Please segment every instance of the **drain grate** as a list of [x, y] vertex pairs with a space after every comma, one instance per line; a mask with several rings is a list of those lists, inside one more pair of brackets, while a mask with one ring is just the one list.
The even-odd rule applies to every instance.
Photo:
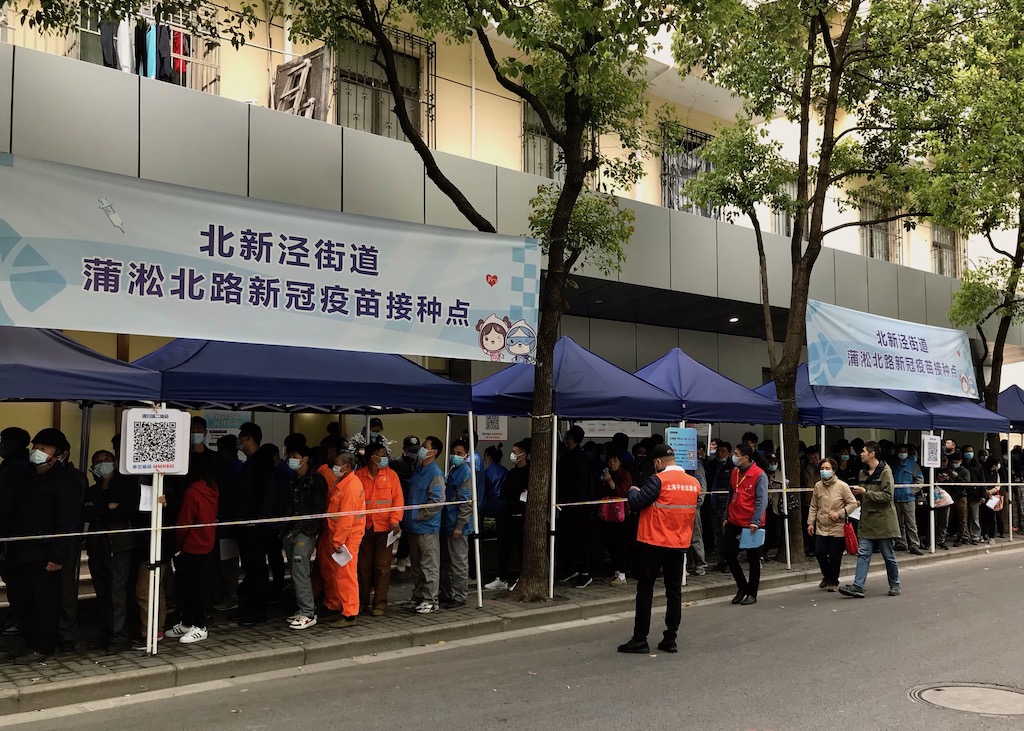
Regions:
[[1024, 691], [1014, 688], [989, 684], [961, 683], [947, 683], [920, 686], [910, 689], [907, 694], [911, 700], [936, 707], [989, 716], [1013, 716], [1024, 715]]

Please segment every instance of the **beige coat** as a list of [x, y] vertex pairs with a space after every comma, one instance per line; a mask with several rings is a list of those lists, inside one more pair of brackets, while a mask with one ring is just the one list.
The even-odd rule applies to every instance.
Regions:
[[[815, 535], [838, 537], [843, 537], [845, 520], [848, 514], [854, 510], [859, 504], [857, 500], [853, 495], [847, 483], [834, 477], [827, 482], [819, 481], [815, 484], [811, 499], [810, 510], [808, 518], [808, 526], [815, 526]], [[831, 511], [839, 514], [839, 520], [834, 521], [828, 516]]]

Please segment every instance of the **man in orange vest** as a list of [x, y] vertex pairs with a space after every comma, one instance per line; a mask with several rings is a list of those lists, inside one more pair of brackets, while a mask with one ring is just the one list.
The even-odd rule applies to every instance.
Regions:
[[690, 546], [697, 505], [701, 490], [699, 481], [676, 465], [673, 449], [665, 444], [659, 444], [648, 453], [648, 461], [655, 471], [642, 488], [631, 486], [628, 498], [629, 509], [640, 513], [637, 535], [637, 571], [638, 575], [634, 632], [630, 641], [617, 647], [623, 653], [646, 654], [650, 653], [647, 638], [650, 628], [654, 584], [660, 571], [663, 572], [667, 602], [664, 637], [657, 648], [668, 653], [677, 653], [677, 634], [681, 618], [683, 565], [685, 553]]
[[372, 442], [367, 449], [368, 458], [367, 465], [357, 471], [356, 475], [362, 482], [366, 510], [391, 511], [370, 513], [366, 517], [366, 532], [362, 541], [358, 564], [360, 611], [367, 611], [371, 587], [374, 591], [372, 615], [376, 617], [383, 616], [388, 604], [392, 555], [392, 548], [387, 542], [390, 533], [399, 533], [404, 504], [404, 500], [399, 478], [396, 472], [389, 468], [389, 459], [386, 446], [379, 442]]
[[[338, 479], [336, 488], [329, 498], [327, 513], [346, 513], [337, 517], [326, 519], [326, 529], [321, 534], [318, 556], [324, 583], [326, 613], [332, 617], [342, 615], [327, 624], [329, 628], [340, 629], [358, 624], [359, 604], [359, 592], [357, 572], [359, 548], [365, 529], [366, 516], [362, 482], [355, 476], [356, 458], [351, 452], [343, 451], [335, 458], [334, 473]], [[340, 554], [342, 547], [347, 548], [351, 558], [344, 566], [339, 566], [332, 554]]]

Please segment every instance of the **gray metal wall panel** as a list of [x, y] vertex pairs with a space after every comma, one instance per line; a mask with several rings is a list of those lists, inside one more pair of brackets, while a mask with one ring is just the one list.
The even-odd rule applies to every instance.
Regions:
[[735, 225], [719, 221], [717, 225], [718, 257], [718, 296], [725, 298], [745, 302], [760, 302], [760, 282], [757, 251], [751, 230]]
[[140, 137], [140, 176], [149, 179], [242, 196], [248, 195], [249, 106], [208, 94], [179, 87], [165, 82], [141, 78]]
[[726, 335], [719, 335], [719, 372], [737, 382], [749, 388], [755, 388], [764, 382], [762, 369], [768, 367], [767, 346], [763, 340]]
[[249, 178], [249, 196], [257, 198], [336, 211], [340, 211], [342, 203], [342, 127], [264, 108], [252, 106], [250, 111]]
[[841, 306], [863, 311], [867, 311], [868, 306], [867, 283], [867, 266], [865, 257], [837, 250], [833, 253], [835, 257], [835, 304]]
[[[496, 201], [497, 193], [496, 166], [454, 155], [435, 151], [434, 156], [441, 170], [461, 191], [477, 211], [496, 227], [497, 216]], [[456, 207], [447, 196], [442, 193], [432, 181], [425, 179], [426, 200], [426, 224], [469, 230], [477, 230]]]
[[583, 347], [589, 349], [590, 347], [590, 332], [591, 322], [590, 318], [571, 316], [566, 315], [561, 318], [560, 332], [560, 336], [567, 336]]
[[92, 64], [17, 47], [15, 52], [11, 153], [131, 176], [138, 175], [139, 130], [136, 112], [139, 105], [139, 77]]
[[[789, 249], [790, 245], [790, 239], [765, 232], [763, 236], [767, 265], [770, 303], [775, 306], [788, 308], [790, 303], [792, 272]], [[759, 274], [759, 264], [756, 247], [756, 238], [752, 230], [749, 233], [749, 241], [752, 251], [751, 264]], [[758, 286], [758, 301], [760, 301], [760, 280]]]
[[678, 346], [685, 353], [696, 360], [713, 369], [717, 370], [719, 365], [719, 343], [717, 334], [700, 331], [678, 330]]
[[930, 273], [925, 273], [925, 286], [927, 317], [927, 324], [940, 327], [952, 327], [948, 318], [948, 313], [952, 303], [953, 278]]
[[708, 296], [718, 296], [718, 284], [717, 225], [714, 220], [677, 211], [669, 210], [669, 214], [671, 249], [670, 288], [676, 291]]
[[899, 318], [899, 310], [897, 293], [898, 281], [898, 266], [891, 263], [871, 258], [866, 258], [867, 270], [868, 302], [868, 311], [872, 314], [895, 318]]
[[[836, 296], [835, 271], [835, 250], [829, 247], [823, 247], [812, 271], [809, 289], [809, 298], [823, 302], [835, 304]], [[789, 304], [787, 301], [783, 306], [788, 308]]]
[[0, 44], [0, 152], [10, 152], [11, 114], [11, 103], [13, 87], [14, 46], [7, 44]]
[[675, 329], [641, 324], [637, 324], [637, 369], [642, 368], [661, 357], [674, 348], [678, 347], [678, 331]]
[[421, 160], [408, 143], [386, 139], [378, 135], [347, 129], [343, 133], [343, 211], [353, 213], [418, 223], [424, 223], [424, 178]]
[[668, 209], [643, 203], [623, 199], [620, 206], [633, 210], [635, 214], [634, 233], [632, 238], [625, 248], [626, 258], [618, 281], [667, 289], [671, 287], [671, 280], [669, 262], [670, 250]]
[[925, 289], [925, 272], [905, 267], [898, 267], [899, 319], [922, 323], [926, 322]]
[[531, 211], [530, 200], [536, 195], [538, 187], [550, 181], [541, 177], [498, 167], [497, 172], [497, 229], [498, 233], [516, 236], [529, 236], [529, 215]]
[[623, 322], [591, 319], [590, 337], [591, 343], [589, 350], [615, 365], [632, 373], [637, 369], [636, 346], [637, 337], [636, 324]]

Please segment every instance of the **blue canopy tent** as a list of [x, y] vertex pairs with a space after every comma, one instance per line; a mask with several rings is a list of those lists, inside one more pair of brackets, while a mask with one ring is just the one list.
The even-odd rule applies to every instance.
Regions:
[[893, 390], [883, 390], [884, 393], [912, 407], [927, 412], [932, 418], [932, 423], [929, 428], [935, 430], [951, 430], [982, 433], [991, 432], [1008, 432], [1010, 428], [1010, 419], [990, 411], [968, 398], [920, 392]]
[[161, 372], [162, 378], [162, 400], [190, 408], [252, 409], [284, 411], [317, 410], [329, 412], [406, 411], [425, 411], [441, 413], [468, 413], [471, 407], [471, 387], [442, 378], [398, 355], [272, 345], [179, 339], [134, 362], [140, 366]]
[[998, 404], [998, 413], [1009, 420], [1013, 431], [1024, 431], [1024, 391], [1018, 385], [1013, 385], [999, 393]]
[[[680, 399], [623, 370], [585, 349], [568, 337], [563, 337], [556, 343], [554, 357], [554, 413], [563, 418], [574, 419], [613, 419], [675, 422], [682, 420], [682, 404]], [[529, 416], [532, 410], [535, 366], [526, 364], [515, 364], [473, 385], [473, 410], [478, 413], [492, 415]]]
[[683, 402], [683, 418], [690, 421], [771, 424], [779, 424], [782, 420], [781, 406], [776, 400], [754, 392], [693, 359], [678, 348], [674, 348], [664, 356], [636, 372], [636, 376], [666, 392], [675, 395]]
[[156, 402], [160, 397], [160, 375], [151, 370], [106, 357], [56, 331], [16, 327], [0, 327], [0, 400], [39, 401], [65, 401], [85, 403]]
[[[800, 424], [841, 427], [886, 428], [920, 430], [932, 429], [932, 416], [924, 411], [907, 404], [892, 396], [875, 389], [847, 388], [809, 385], [807, 363], [799, 365], [797, 373], [796, 396]], [[770, 381], [753, 391], [769, 398], [777, 398], [775, 381]]]

